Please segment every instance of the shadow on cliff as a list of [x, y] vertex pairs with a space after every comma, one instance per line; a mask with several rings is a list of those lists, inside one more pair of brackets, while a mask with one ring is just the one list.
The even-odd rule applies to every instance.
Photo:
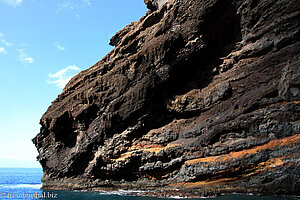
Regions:
[[202, 38], [205, 44], [205, 47], [195, 52], [186, 59], [176, 64], [173, 69], [170, 80], [167, 84], [166, 87], [169, 98], [178, 95], [184, 94], [193, 89], [201, 89], [207, 86], [212, 81], [213, 77], [220, 72], [213, 70], [224, 62], [221, 58], [226, 56], [232, 52], [238, 42], [242, 41], [242, 37], [240, 23], [240, 16], [236, 14], [237, 12], [235, 7], [228, 1], [217, 1], [217, 2], [210, 11], [203, 16], [203, 23], [200, 23], [198, 29], [198, 35], [202, 35]]
[[[184, 59], [180, 58], [179, 61], [177, 57], [181, 50], [185, 48], [186, 43], [179, 33], [173, 42], [166, 58], [163, 62], [166, 65], [172, 66], [169, 75], [169, 79], [154, 89], [147, 90], [147, 101], [144, 108], [130, 116], [127, 120], [122, 122], [122, 124], [130, 125], [137, 124], [144, 114], [147, 113], [147, 117], [142, 120], [143, 126], [130, 134], [128, 140], [131, 141], [138, 139], [151, 130], [165, 126], [175, 119], [189, 118], [200, 114], [199, 112], [181, 113], [172, 113], [167, 110], [166, 105], [174, 96], [184, 94], [194, 89], [201, 89], [206, 87], [219, 72], [213, 70], [223, 63], [222, 57], [226, 57], [236, 46], [236, 43], [242, 40], [240, 24], [240, 18], [237, 14], [236, 8], [228, 1], [217, 1], [210, 11], [205, 14], [202, 21], [197, 28], [197, 35], [203, 35], [202, 40], [206, 43], [204, 47], [190, 54]], [[104, 178], [110, 178], [118, 180], [126, 174], [125, 180], [136, 180], [138, 177], [137, 173], [139, 169], [140, 158], [137, 159], [121, 171], [113, 174], [107, 172], [107, 176], [103, 176], [103, 172], [96, 174]], [[118, 119], [115, 124], [120, 124]]]
[[194, 52], [178, 62], [176, 62], [176, 57], [181, 49], [183, 49], [186, 44], [182, 38], [177, 39], [176, 43], [168, 56], [168, 60], [166, 60], [164, 64], [173, 65], [170, 74], [169, 80], [161, 85], [159, 90], [158, 88], [153, 95], [157, 100], [149, 104], [151, 105], [159, 111], [157, 116], [164, 116], [165, 120], [159, 119], [156, 123], [152, 123], [151, 129], [163, 126], [167, 124], [175, 118], [189, 118], [198, 115], [200, 111], [185, 113], [171, 113], [166, 110], [166, 104], [177, 95], [183, 95], [194, 89], [200, 89], [204, 88], [210, 84], [215, 75], [220, 73], [217, 69], [223, 62], [222, 58], [227, 56], [236, 48], [236, 44], [242, 40], [240, 17], [237, 13], [236, 9], [230, 1], [218, 1], [203, 17], [203, 21], [197, 28], [197, 35], [202, 35], [205, 46], [197, 51]]

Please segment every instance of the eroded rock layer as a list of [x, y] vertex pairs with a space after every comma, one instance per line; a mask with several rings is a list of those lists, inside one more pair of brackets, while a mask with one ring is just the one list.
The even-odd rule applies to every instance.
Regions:
[[42, 117], [40, 133], [33, 139], [39, 153], [38, 159], [44, 169], [43, 188], [58, 189], [89, 189], [94, 190], [106, 188], [139, 189], [185, 192], [189, 194], [204, 195], [228, 192], [245, 192], [299, 194], [300, 188], [300, 53], [299, 29], [300, 7], [299, 0], [144, 0], [150, 10], [138, 21], [130, 24], [115, 35], [109, 43], [116, 47], [100, 61], [88, 69], [81, 72], [72, 79]]

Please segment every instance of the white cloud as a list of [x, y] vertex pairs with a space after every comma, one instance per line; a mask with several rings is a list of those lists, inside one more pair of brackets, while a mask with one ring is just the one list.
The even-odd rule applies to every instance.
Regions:
[[8, 43], [5, 39], [1, 38], [1, 42], [5, 45], [8, 46], [12, 46], [13, 44], [9, 42]]
[[22, 2], [22, 0], [0, 0], [0, 2], [6, 3], [7, 4], [11, 6], [15, 6], [13, 7], [19, 6]]
[[74, 75], [81, 69], [74, 65], [69, 65], [69, 66], [53, 74], [51, 73], [48, 74], [48, 77], [51, 79], [56, 79], [54, 80], [48, 80], [46, 81], [50, 84], [54, 84], [60, 88], [63, 89], [65, 86]]
[[63, 51], [65, 50], [65, 47], [64, 47], [60, 44], [58, 42], [54, 42], [55, 47], [60, 50]]
[[59, 6], [56, 11], [58, 13], [62, 11], [63, 10], [73, 10], [79, 6], [76, 4], [74, 4], [69, 2], [65, 2], [60, 5]]
[[31, 64], [35, 62], [34, 58], [33, 58], [27, 54], [25, 53], [24, 49], [17, 49], [17, 50], [19, 53], [19, 60], [24, 64]]
[[69, 2], [66, 2], [62, 4], [61, 7], [63, 9], [71, 9], [71, 10], [76, 8], [77, 6], [77, 4], [73, 4]]
[[[8, 42], [2, 37], [6, 37], [5, 36], [4, 34], [0, 32], [0, 42], [7, 46], [12, 46], [13, 44], [9, 42]], [[1, 1], [2, 0], [0, 0], [0, 1]]]
[[91, 0], [82, 0], [82, 2], [83, 2], [85, 6], [91, 6]]
[[24, 61], [28, 63], [33, 63], [34, 61], [35, 60], [31, 57], [28, 57], [24, 58]]
[[7, 53], [5, 49], [6, 48], [0, 47], [0, 53], [4, 54]]
[[90, 7], [92, 5], [91, 0], [68, 0], [70, 1], [65, 1], [61, 4], [58, 7], [56, 11], [58, 13], [62, 11], [63, 10], [73, 10], [85, 7]]

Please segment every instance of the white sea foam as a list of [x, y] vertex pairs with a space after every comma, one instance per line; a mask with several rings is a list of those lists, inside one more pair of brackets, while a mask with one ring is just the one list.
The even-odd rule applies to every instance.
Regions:
[[1, 187], [8, 188], [25, 188], [40, 189], [42, 186], [42, 184], [9, 184], [5, 185], [1, 185]]
[[117, 190], [121, 193], [129, 194], [134, 193], [144, 193], [147, 191], [137, 190], [125, 190], [119, 189], [121, 190]]
[[127, 195], [135, 195], [143, 193], [147, 192], [146, 191], [138, 190], [127, 190], [119, 189], [121, 190], [109, 191], [96, 191], [100, 194], [103, 195], [118, 195], [122, 196]]
[[[176, 199], [186, 199], [191, 197], [185, 196], [171, 196], [167, 198]], [[207, 199], [216, 198], [216, 196], [209, 196], [205, 197], [196, 197], [199, 199]]]
[[171, 196], [168, 198], [177, 199], [184, 199], [189, 197], [176, 196]]

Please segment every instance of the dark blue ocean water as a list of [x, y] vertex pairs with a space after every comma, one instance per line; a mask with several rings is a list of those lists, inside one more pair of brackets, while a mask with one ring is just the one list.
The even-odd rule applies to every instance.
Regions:
[[[47, 199], [70, 200], [95, 200], [93, 199], [102, 200], [167, 200], [163, 198], [132, 196], [128, 195], [126, 191], [119, 191], [110, 193], [90, 192], [66, 191], [44, 190], [40, 189], [41, 185], [42, 169], [16, 168], [0, 168], [0, 200], [19, 199]], [[264, 196], [244, 195], [240, 195], [236, 194], [234, 195], [230, 195], [213, 198], [207, 198], [205, 199], [226, 200], [293, 200], [297, 199], [296, 197], [278, 196]]]

